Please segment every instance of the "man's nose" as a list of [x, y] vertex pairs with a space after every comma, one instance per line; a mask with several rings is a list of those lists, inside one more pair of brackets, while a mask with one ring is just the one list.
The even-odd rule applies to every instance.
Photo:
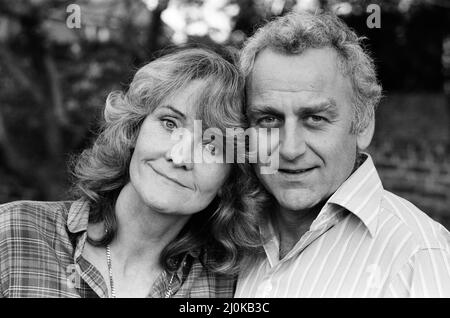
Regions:
[[182, 131], [178, 131], [171, 136], [171, 142], [165, 155], [165, 158], [174, 165], [174, 167], [182, 168], [186, 170], [192, 170], [194, 165], [193, 155], [194, 139], [193, 134], [187, 130]]
[[306, 151], [306, 146], [305, 135], [302, 128], [298, 125], [297, 121], [293, 121], [286, 120], [285, 125], [281, 131], [280, 142], [280, 157], [287, 161], [292, 161], [303, 155]]

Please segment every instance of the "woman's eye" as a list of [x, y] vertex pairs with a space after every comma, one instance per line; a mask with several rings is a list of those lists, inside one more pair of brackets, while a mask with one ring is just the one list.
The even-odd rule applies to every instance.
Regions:
[[215, 138], [210, 138], [212, 139], [207, 139], [203, 140], [202, 145], [203, 149], [209, 154], [213, 156], [216, 156], [221, 154], [222, 152], [223, 154], [223, 148], [224, 146], [220, 140], [216, 140]]
[[172, 120], [168, 119], [162, 119], [162, 123], [165, 128], [169, 130], [173, 130], [173, 129], [177, 128], [177, 127], [176, 123]]
[[216, 146], [211, 143], [209, 143], [205, 145], [205, 150], [209, 152], [210, 154], [215, 155], [216, 153]]

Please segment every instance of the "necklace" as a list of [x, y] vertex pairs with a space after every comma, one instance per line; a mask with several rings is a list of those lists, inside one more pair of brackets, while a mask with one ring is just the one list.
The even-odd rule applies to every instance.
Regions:
[[[111, 252], [109, 244], [106, 247], [106, 252], [107, 264], [109, 276], [109, 280], [111, 292], [111, 298], [116, 298], [114, 283], [113, 279], [112, 266]], [[168, 287], [165, 293], [165, 298], [170, 298], [172, 295], [172, 283], [175, 275], [175, 271], [171, 276]], [[166, 271], [164, 271], [163, 273], [165, 277], [166, 275]]]
[[109, 279], [111, 292], [111, 296], [112, 298], [116, 298], [114, 285], [112, 271], [112, 266], [111, 255], [110, 246], [108, 245], [107, 244], [106, 249], [107, 263], [109, 275]]

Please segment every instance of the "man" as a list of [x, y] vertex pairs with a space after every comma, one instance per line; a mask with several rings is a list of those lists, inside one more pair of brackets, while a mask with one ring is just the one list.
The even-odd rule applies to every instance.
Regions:
[[266, 210], [267, 220], [260, 228], [266, 240], [264, 245], [265, 255], [239, 278], [235, 297], [450, 297], [450, 234], [443, 226], [433, 221], [411, 203], [383, 189], [371, 157], [363, 152], [370, 144], [374, 131], [374, 110], [381, 96], [381, 88], [377, 81], [373, 62], [363, 50], [356, 35], [335, 16], [327, 14], [292, 13], [266, 24], [248, 41], [242, 51], [241, 66], [247, 81], [247, 112], [252, 127], [278, 128], [280, 138], [272, 153], [279, 152], [279, 170], [272, 174], [261, 174], [259, 165], [255, 172], [274, 202], [274, 207]]

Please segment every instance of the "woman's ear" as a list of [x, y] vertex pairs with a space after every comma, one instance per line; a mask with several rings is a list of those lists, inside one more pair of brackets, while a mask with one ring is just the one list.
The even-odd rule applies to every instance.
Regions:
[[373, 137], [375, 126], [375, 120], [374, 115], [366, 127], [357, 133], [357, 146], [359, 150], [365, 150], [370, 144]]

